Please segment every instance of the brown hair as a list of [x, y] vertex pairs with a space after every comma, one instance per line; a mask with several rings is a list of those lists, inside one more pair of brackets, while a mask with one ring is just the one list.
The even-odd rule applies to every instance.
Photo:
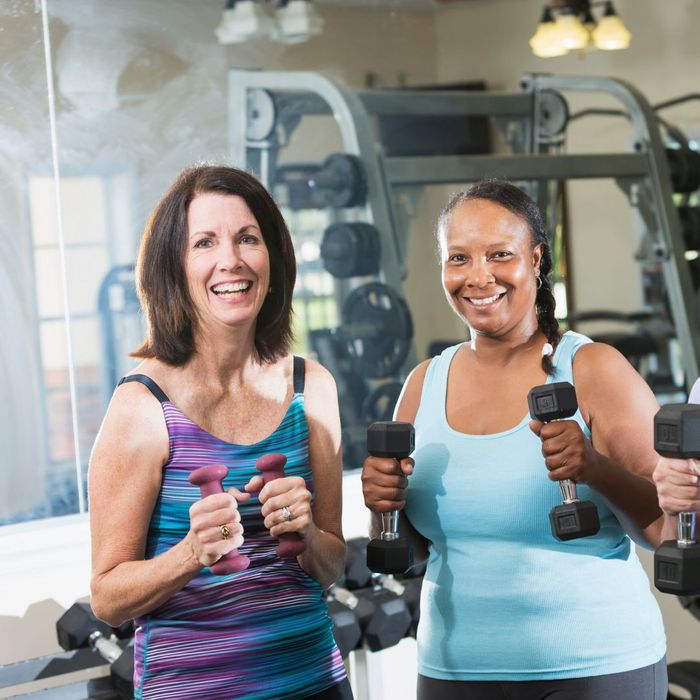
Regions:
[[[550, 276], [552, 268], [552, 255], [543, 217], [539, 208], [529, 195], [511, 183], [503, 180], [490, 179], [478, 182], [468, 189], [453, 195], [438, 217], [437, 232], [442, 229], [452, 211], [461, 203], [476, 199], [488, 200], [501, 206], [517, 216], [527, 224], [530, 231], [533, 250], [539, 244], [542, 248], [539, 279], [541, 283], [537, 290], [535, 303], [538, 327], [555, 350], [561, 337], [561, 331], [555, 315], [555, 303]], [[542, 365], [545, 372], [550, 375], [554, 373], [552, 354], [543, 356]]]
[[184, 365], [195, 351], [194, 336], [198, 316], [189, 294], [184, 265], [187, 237], [187, 211], [192, 200], [198, 195], [210, 192], [239, 196], [245, 201], [258, 223], [269, 254], [270, 266], [270, 290], [256, 319], [255, 348], [261, 361], [270, 362], [287, 353], [292, 341], [292, 296], [296, 275], [296, 265], [292, 241], [285, 222], [277, 206], [266, 189], [254, 176], [237, 168], [213, 165], [196, 165], [183, 170], [157, 204], [145, 228], [136, 265], [137, 292], [146, 318], [146, 339], [131, 355], [138, 358], [156, 358], [175, 366]]

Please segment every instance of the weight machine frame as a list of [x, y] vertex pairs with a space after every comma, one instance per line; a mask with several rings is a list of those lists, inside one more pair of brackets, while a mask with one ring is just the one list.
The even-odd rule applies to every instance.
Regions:
[[[680, 344], [686, 384], [692, 383], [699, 375], [700, 331], [695, 321], [695, 295], [687, 263], [680, 221], [674, 205], [670, 174], [658, 122], [647, 99], [630, 83], [612, 78], [529, 74], [522, 77], [520, 93], [399, 90], [352, 90], [319, 73], [232, 69], [229, 73], [229, 146], [233, 162], [256, 173], [269, 187], [279, 147], [275, 134], [278, 114], [298, 119], [308, 115], [330, 115], [336, 120], [345, 152], [359, 156], [366, 170], [369, 192], [365, 206], [359, 210], [360, 219], [374, 224], [380, 230], [382, 247], [381, 274], [383, 281], [401, 294], [406, 273], [404, 237], [393, 193], [403, 187], [470, 183], [491, 176], [522, 182], [530, 181], [540, 204], [546, 203], [548, 182], [578, 179], [614, 179], [643, 220], [650, 240], [650, 262], [659, 263], [667, 294], [675, 331]], [[417, 116], [492, 116], [501, 133], [507, 134], [512, 154], [384, 157], [373, 129], [372, 118], [387, 115]], [[621, 103], [633, 126], [633, 151], [574, 155], [555, 153], [548, 127], [549, 111], [562, 92], [604, 93]], [[405, 365], [416, 361], [414, 348]]]

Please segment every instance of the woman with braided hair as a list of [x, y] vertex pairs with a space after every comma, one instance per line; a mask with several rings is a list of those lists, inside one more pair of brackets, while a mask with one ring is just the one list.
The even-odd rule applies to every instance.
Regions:
[[[653, 451], [652, 420], [658, 406], [650, 389], [621, 354], [611, 347], [558, 327], [549, 275], [553, 263], [542, 217], [532, 198], [510, 183], [490, 180], [454, 196], [439, 216], [437, 231], [443, 286], [449, 304], [469, 328], [470, 339], [417, 366], [408, 378], [396, 408], [395, 419], [415, 423], [416, 439], [412, 457], [400, 461], [368, 456], [362, 474], [365, 503], [372, 512], [372, 536], [379, 536], [382, 512], [401, 510], [401, 531], [413, 541], [415, 557], [428, 559], [421, 595], [421, 617], [418, 632], [418, 700], [660, 700], [666, 697], [665, 640], [661, 616], [631, 540], [651, 548], [659, 544], [665, 522], [651, 477], [659, 456]], [[578, 483], [579, 497], [597, 504], [601, 528], [595, 535], [563, 542], [553, 538], [547, 514], [562, 501], [558, 482], [566, 478]], [[575, 385], [579, 409], [571, 419], [543, 423], [529, 419], [527, 397], [531, 387], [565, 380]]]

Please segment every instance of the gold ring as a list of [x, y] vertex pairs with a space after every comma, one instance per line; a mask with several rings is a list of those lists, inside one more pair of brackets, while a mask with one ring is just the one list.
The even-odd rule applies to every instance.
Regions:
[[228, 525], [224, 524], [219, 527], [223, 540], [224, 539], [228, 539], [231, 535], [231, 531]]

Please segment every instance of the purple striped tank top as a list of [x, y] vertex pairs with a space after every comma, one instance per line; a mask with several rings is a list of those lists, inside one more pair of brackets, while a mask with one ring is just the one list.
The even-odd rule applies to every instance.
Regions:
[[[136, 699], [257, 700], [298, 700], [332, 687], [347, 676], [334, 638], [321, 585], [302, 570], [296, 560], [282, 560], [274, 554], [278, 542], [264, 526], [258, 499], [254, 497], [239, 505], [245, 541], [239, 551], [251, 559], [249, 568], [238, 573], [216, 576], [206, 567], [167, 602], [136, 620], [134, 686]], [[223, 486], [242, 488], [257, 473], [256, 458], [275, 451], [286, 455], [285, 474], [302, 477], [314, 492], [308, 452], [308, 428], [304, 411], [304, 359], [294, 357], [294, 396], [280, 425], [270, 436], [252, 445], [234, 445], [213, 436], [187, 418], [149, 377], [133, 374], [121, 381], [141, 381], [161, 400], [170, 442], [169, 458], [164, 467], [160, 493], [149, 523], [145, 558], [153, 558], [182, 540], [189, 530], [189, 507], [200, 498], [199, 489], [188, 482], [187, 476], [198, 467], [220, 462], [230, 469]]]

